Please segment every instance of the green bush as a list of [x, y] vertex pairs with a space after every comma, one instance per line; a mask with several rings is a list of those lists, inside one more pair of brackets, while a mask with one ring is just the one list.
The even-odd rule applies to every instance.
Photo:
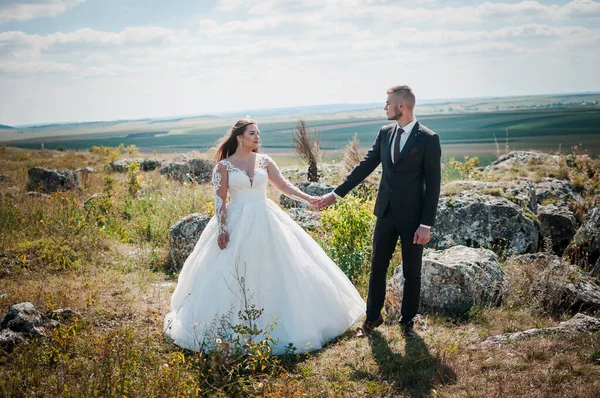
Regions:
[[372, 213], [373, 201], [352, 196], [348, 196], [336, 205], [325, 210], [322, 214], [322, 236], [318, 237], [328, 254], [338, 265], [352, 282], [356, 283], [365, 266], [370, 259], [372, 249], [371, 245], [375, 219]]

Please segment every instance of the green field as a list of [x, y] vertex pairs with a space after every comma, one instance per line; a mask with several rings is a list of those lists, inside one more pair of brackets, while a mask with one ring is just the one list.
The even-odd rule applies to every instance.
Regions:
[[[507, 145], [509, 149], [534, 149], [548, 151], [571, 151], [572, 147], [577, 146], [595, 156], [600, 155], [600, 107], [597, 100], [592, 103], [581, 102], [580, 106], [539, 106], [529, 102], [530, 109], [522, 109], [525, 98], [463, 102], [459, 107], [456, 102], [436, 105], [424, 105], [417, 116], [422, 123], [439, 134], [445, 156], [479, 156], [485, 164], [497, 157], [497, 140], [500, 152], [504, 153]], [[212, 147], [237, 118], [231, 117], [206, 116], [163, 120], [151, 120], [121, 121], [55, 125], [11, 129], [0, 131], [0, 143], [16, 147], [36, 149], [42, 146], [49, 149], [61, 146], [70, 149], [85, 149], [95, 146], [136, 145], [143, 152], [183, 152], [193, 150], [204, 151]], [[379, 128], [389, 122], [379, 116], [384, 113], [380, 108], [330, 114], [264, 116], [258, 119], [265, 152], [274, 153], [291, 152], [291, 133], [299, 117], [304, 118], [309, 126], [320, 135], [322, 148], [333, 158], [356, 133], [362, 145], [368, 148], [372, 143]], [[491, 108], [495, 103], [499, 110], [478, 110]], [[508, 104], [510, 99], [514, 102], [512, 109]], [[458, 108], [459, 112], [447, 112]], [[465, 112], [465, 108], [477, 111]]]

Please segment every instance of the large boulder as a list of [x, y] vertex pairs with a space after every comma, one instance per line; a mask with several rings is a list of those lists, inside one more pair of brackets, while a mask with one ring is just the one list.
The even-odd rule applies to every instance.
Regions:
[[[475, 305], [499, 305], [509, 290], [510, 282], [508, 277], [504, 272], [496, 256], [492, 251], [480, 248], [476, 249], [463, 246], [456, 246], [446, 250], [429, 253], [423, 257], [420, 302], [420, 312], [447, 315], [462, 315]], [[386, 311], [389, 317], [395, 319], [399, 318], [403, 292], [404, 280], [402, 273], [402, 266], [398, 266], [387, 286]]]
[[188, 165], [189, 163], [191, 173], [195, 176], [197, 182], [206, 182], [210, 181], [212, 176], [213, 166], [211, 162], [207, 160], [198, 158], [193, 158], [188, 160]]
[[160, 169], [161, 174], [180, 182], [194, 182], [201, 183], [210, 182], [212, 175], [212, 163], [208, 160], [196, 158], [186, 159], [182, 161], [163, 163]]
[[70, 190], [80, 185], [77, 175], [73, 170], [63, 169], [65, 170], [51, 170], [39, 167], [35, 167], [28, 170], [29, 181], [30, 190], [39, 190], [47, 193]]
[[465, 192], [451, 196], [441, 195], [439, 203], [435, 227], [432, 229], [431, 244], [435, 249], [445, 249], [458, 245], [489, 248], [497, 252], [502, 251], [514, 254], [520, 254], [537, 251], [538, 247], [539, 234], [535, 217], [531, 213], [504, 197]]
[[315, 211], [311, 211], [303, 208], [292, 208], [287, 210], [288, 215], [301, 226], [305, 229], [310, 230], [315, 230], [321, 226], [321, 213]]
[[588, 211], [580, 227], [577, 231], [566, 253], [570, 258], [573, 263], [577, 263], [590, 269], [594, 269], [596, 263], [600, 257], [600, 196], [598, 196], [594, 205]]
[[528, 180], [523, 178], [515, 181], [489, 181], [467, 180], [456, 180], [444, 185], [441, 191], [448, 196], [458, 194], [476, 194], [503, 197], [524, 208], [528, 208], [534, 215], [537, 211], [537, 207], [536, 188], [534, 184]]
[[38, 311], [32, 303], [28, 302], [23, 302], [12, 306], [0, 322], [0, 348], [9, 351], [18, 343], [32, 337], [47, 337], [52, 329], [58, 326], [58, 322], [44, 315]]
[[148, 159], [143, 159], [140, 164], [140, 169], [144, 171], [150, 171], [161, 168], [161, 161], [157, 159], [154, 159], [150, 158]]
[[[317, 182], [307, 183], [300, 183], [296, 185], [300, 190], [310, 195], [315, 196], [321, 196], [333, 191], [335, 187], [333, 186]], [[299, 201], [294, 200], [282, 194], [280, 196], [280, 203], [282, 207], [287, 208], [309, 208], [309, 205]]]
[[170, 264], [170, 271], [175, 273], [180, 271], [185, 261], [193, 250], [200, 236], [211, 218], [207, 213], [194, 213], [184, 217], [172, 226], [169, 232], [169, 236], [170, 248], [169, 252]]
[[574, 200], [583, 200], [582, 195], [576, 191], [575, 187], [569, 181], [546, 177], [540, 182], [536, 183], [535, 187], [537, 202], [543, 205], [548, 204], [565, 205]]
[[160, 169], [160, 174], [180, 182], [192, 182], [192, 176], [190, 173], [190, 165], [186, 162], [169, 162], [167, 163], [163, 163]]
[[566, 205], [562, 205], [558, 206], [553, 204], [539, 206], [537, 216], [540, 223], [540, 232], [543, 238], [549, 239], [552, 247], [552, 252], [561, 256], [568, 246], [576, 232], [576, 226], [577, 222], [573, 213]]

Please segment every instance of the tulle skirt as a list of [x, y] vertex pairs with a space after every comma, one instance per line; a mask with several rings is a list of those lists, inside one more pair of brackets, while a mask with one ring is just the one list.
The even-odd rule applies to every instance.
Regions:
[[366, 304], [347, 277], [310, 236], [271, 200], [263, 198], [230, 203], [227, 207], [226, 227], [231, 237], [227, 248], [222, 251], [217, 244], [217, 223], [214, 217], [209, 222], [182, 268], [171, 302], [171, 310], [165, 318], [164, 331], [177, 345], [196, 351], [201, 350], [206, 338], [213, 338], [216, 322], [229, 314], [232, 324], [242, 324], [237, 314], [251, 307], [264, 311], [256, 323], [260, 329], [270, 324], [276, 325], [270, 334], [276, 342], [272, 347], [274, 353], [281, 354], [290, 343], [300, 352], [315, 350], [342, 333], [361, 319], [365, 312]]

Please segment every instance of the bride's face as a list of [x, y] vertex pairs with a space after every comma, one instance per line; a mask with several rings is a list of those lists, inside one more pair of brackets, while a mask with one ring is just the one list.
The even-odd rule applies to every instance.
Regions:
[[238, 139], [243, 147], [253, 150], [259, 146], [260, 142], [260, 132], [256, 124], [249, 124], [246, 128], [243, 134]]

